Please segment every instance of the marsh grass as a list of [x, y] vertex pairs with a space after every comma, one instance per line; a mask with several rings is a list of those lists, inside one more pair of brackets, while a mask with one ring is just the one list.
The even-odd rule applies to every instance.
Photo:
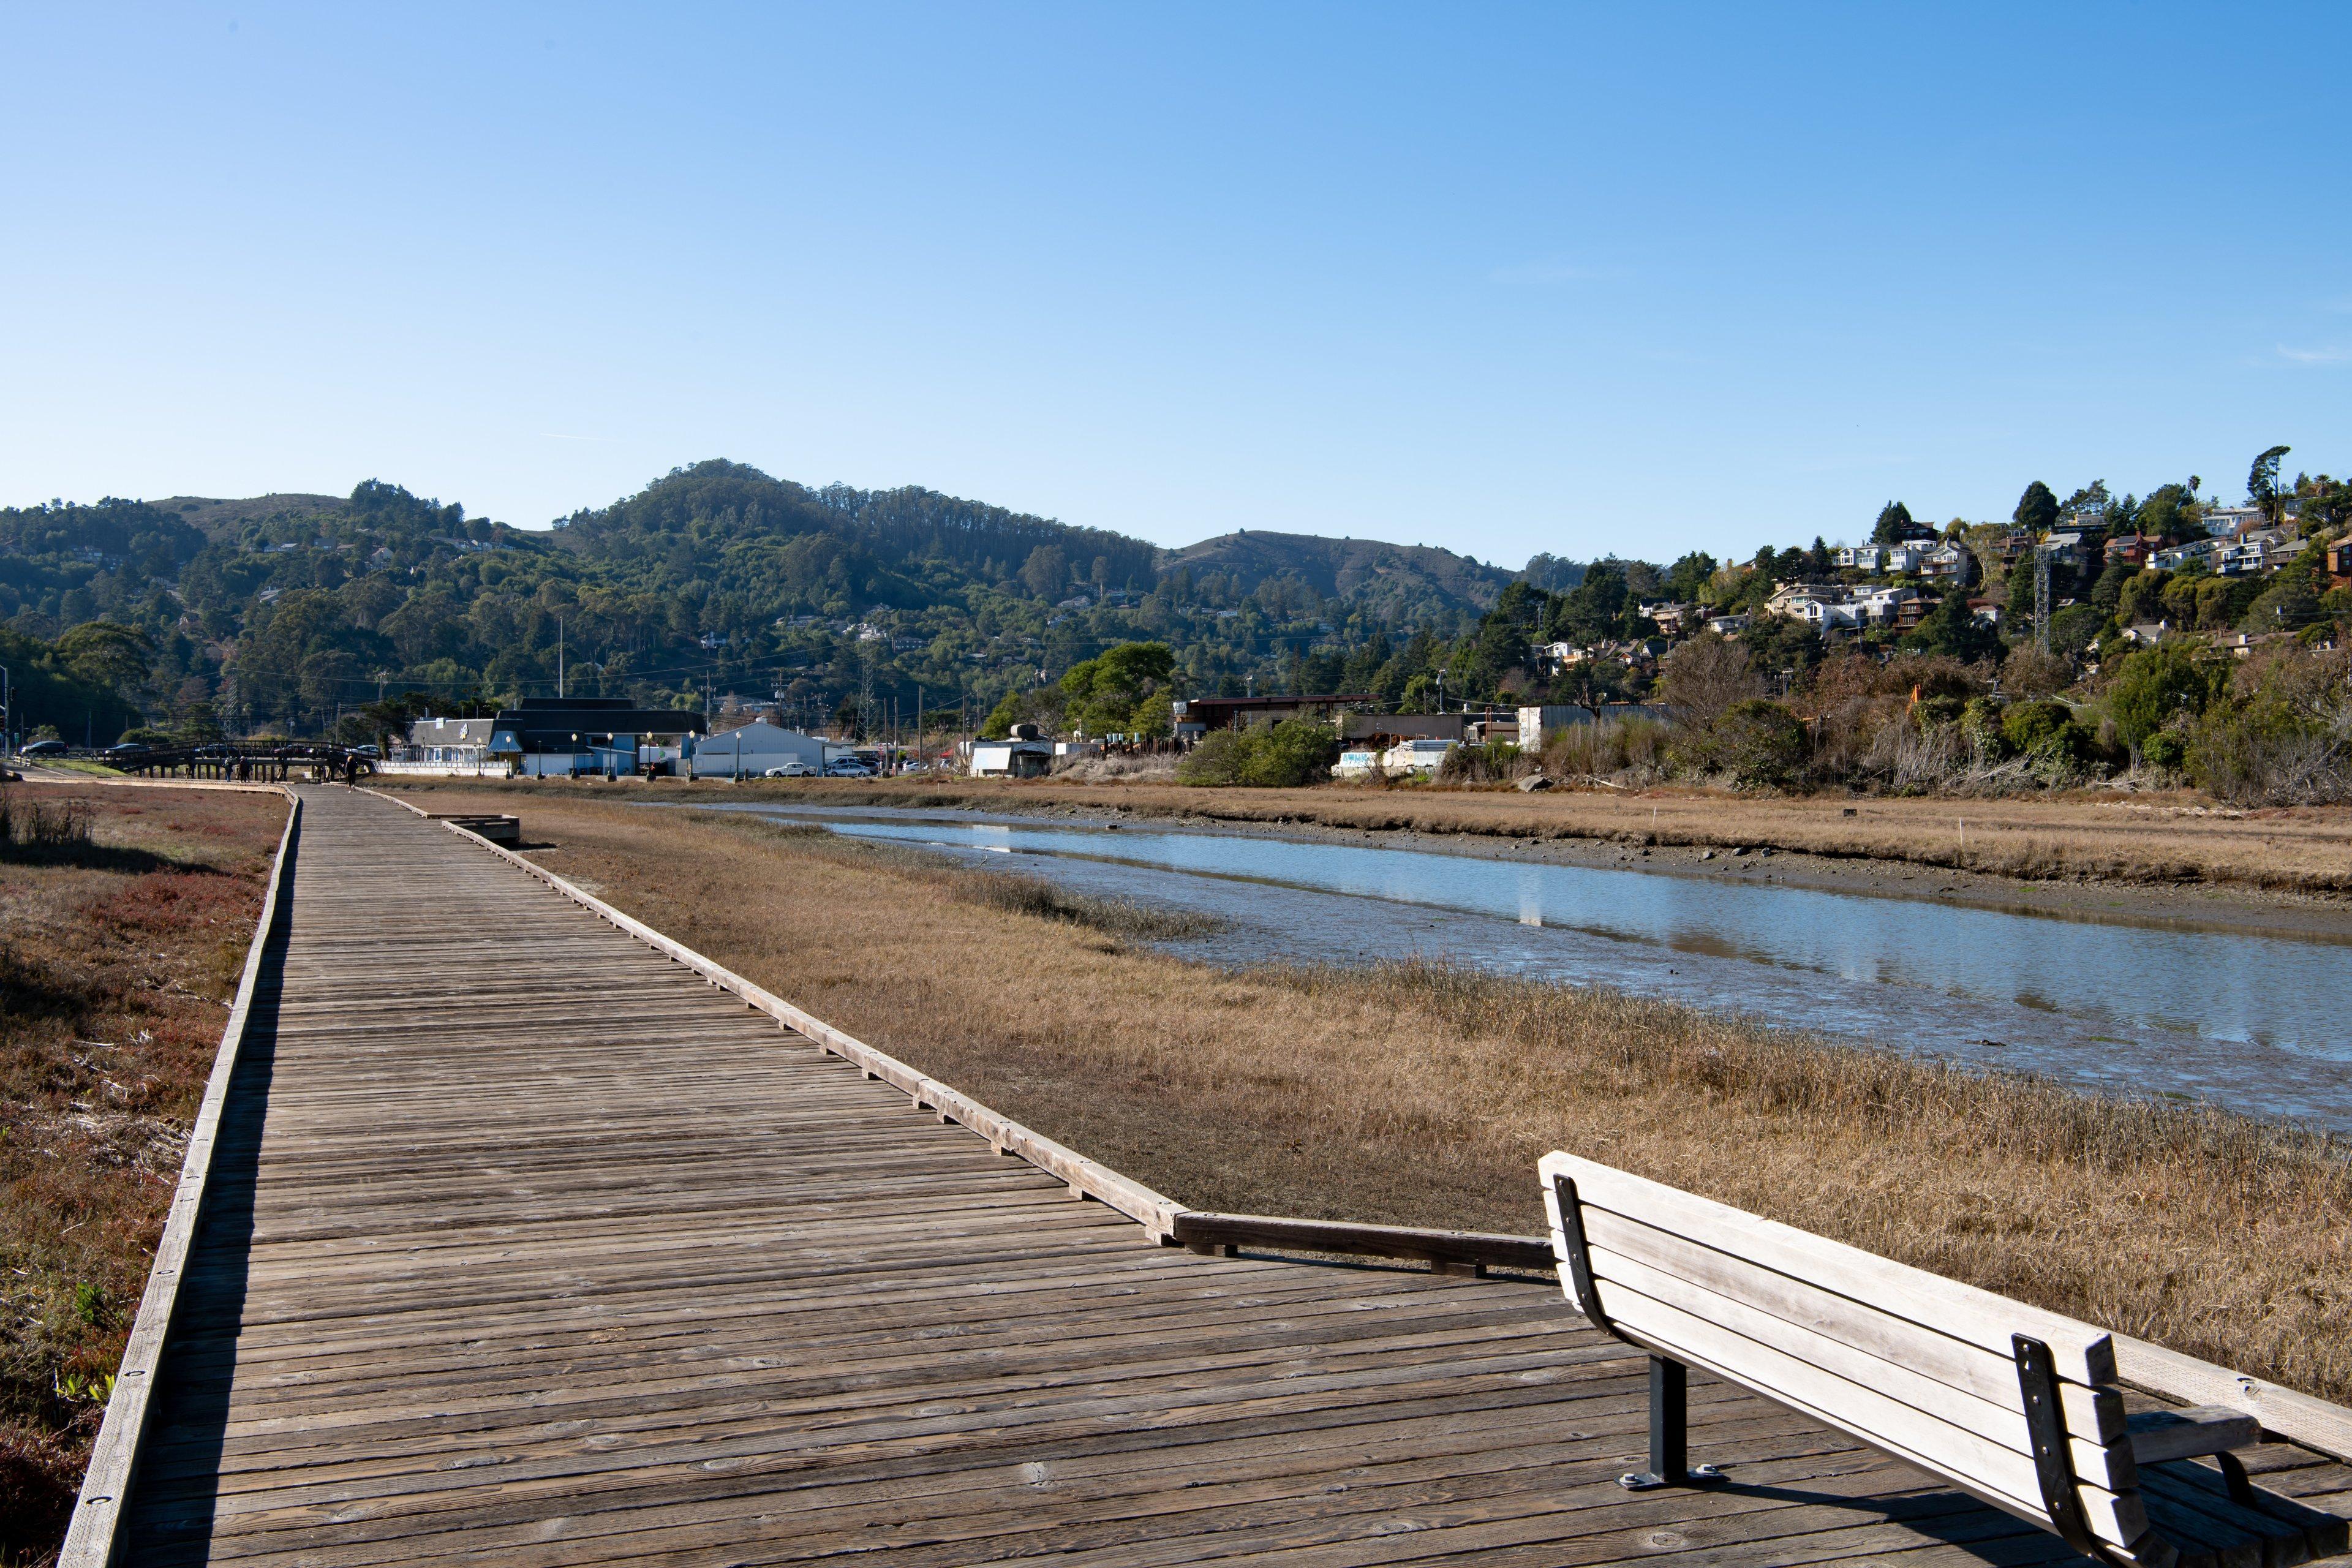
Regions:
[[883, 867], [940, 889], [959, 902], [1064, 922], [1113, 936], [1148, 942], [1181, 940], [1213, 934], [1225, 923], [1213, 916], [1156, 906], [1138, 900], [1108, 898], [1073, 892], [1037, 876], [973, 868], [922, 847], [849, 837], [814, 825], [754, 821], [755, 826], [734, 822], [722, 813], [694, 813], [695, 818], [772, 838], [845, 865]]
[[0, 1563], [45, 1560], [60, 1538], [137, 1304], [260, 899], [260, 885], [285, 816], [282, 799], [241, 793], [41, 786], [25, 790], [10, 808], [12, 835], [31, 815], [70, 825], [34, 839], [53, 853], [0, 863]]
[[1535, 1162], [1562, 1147], [1904, 1261], [2330, 1398], [2352, 1398], [2352, 1195], [2342, 1145], [2295, 1129], [2170, 1102], [2098, 1099], [2039, 1080], [1849, 1047], [1737, 1016], [1601, 990], [1503, 979], [1439, 963], [1223, 972], [1104, 941], [1099, 931], [1006, 901], [961, 899], [937, 868], [801, 834], [763, 834], [725, 813], [703, 820], [542, 796], [531, 824], [616, 903], [829, 1021], [1107, 1164], [1196, 1207], [1531, 1234], [1543, 1226]]
[[12, 859], [62, 858], [92, 844], [93, 811], [89, 802], [74, 796], [24, 796], [17, 791], [0, 785], [0, 855]]

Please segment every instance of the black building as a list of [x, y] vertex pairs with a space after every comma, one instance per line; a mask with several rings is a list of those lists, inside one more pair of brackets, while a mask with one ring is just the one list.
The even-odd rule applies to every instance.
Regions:
[[[639, 709], [624, 698], [524, 698], [516, 708], [501, 710], [492, 722], [488, 755], [514, 762], [518, 773], [528, 774], [595, 773], [633, 774], [639, 771], [642, 748], [677, 752], [685, 737], [707, 734], [709, 726], [705, 715], [698, 711]], [[661, 758], [650, 765], [665, 766], [675, 758]]]

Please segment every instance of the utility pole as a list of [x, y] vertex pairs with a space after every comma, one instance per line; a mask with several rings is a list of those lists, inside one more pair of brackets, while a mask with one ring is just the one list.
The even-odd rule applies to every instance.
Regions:
[[2050, 653], [2050, 622], [2051, 565], [2048, 544], [2044, 542], [2036, 544], [2035, 578], [2035, 628], [2037, 646], [2043, 655]]
[[559, 700], [562, 700], [565, 696], [564, 633], [564, 617], [559, 615]]

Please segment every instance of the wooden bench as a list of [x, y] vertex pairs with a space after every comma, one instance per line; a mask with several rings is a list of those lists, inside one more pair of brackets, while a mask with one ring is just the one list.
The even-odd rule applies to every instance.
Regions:
[[2253, 1416], [2219, 1407], [2126, 1414], [2110, 1336], [2102, 1330], [1569, 1154], [1555, 1152], [1540, 1163], [1562, 1290], [1596, 1327], [1650, 1353], [1650, 1468], [1621, 1479], [1629, 1489], [1725, 1483], [1720, 1469], [1687, 1464], [1685, 1387], [1692, 1365], [1754, 1390], [2056, 1533], [2086, 1557], [2150, 1568], [2280, 1568], [2347, 1551], [2347, 1521], [2254, 1488], [2232, 1451], [2263, 1440]]

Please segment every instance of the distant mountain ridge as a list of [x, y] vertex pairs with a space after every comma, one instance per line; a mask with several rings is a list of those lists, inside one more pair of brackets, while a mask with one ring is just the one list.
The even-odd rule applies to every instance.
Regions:
[[0, 622], [37, 640], [99, 618], [145, 629], [157, 653], [136, 700], [150, 713], [211, 711], [241, 723], [323, 727], [383, 692], [476, 701], [553, 689], [560, 662], [572, 689], [662, 701], [771, 700], [814, 721], [851, 706], [988, 708], [1123, 641], [1166, 642], [1176, 654], [1182, 688], [1203, 695], [1329, 679], [1364, 661], [1366, 677], [1405, 643], [1457, 637], [1495, 605], [1515, 574], [1438, 547], [1238, 529], [1174, 551], [1113, 531], [1074, 525], [921, 489], [811, 488], [720, 458], [676, 468], [633, 494], [561, 520], [552, 530], [518, 529], [377, 479], [343, 497], [297, 492], [0, 509]]
[[1489, 609], [1517, 574], [1436, 546], [1396, 544], [1381, 541], [1242, 530], [1160, 553], [1158, 569], [1163, 575], [1181, 568], [1196, 575], [1213, 571], [1235, 575], [1251, 591], [1267, 578], [1293, 576], [1322, 595], [1376, 609], [1435, 596], [1477, 609]]

